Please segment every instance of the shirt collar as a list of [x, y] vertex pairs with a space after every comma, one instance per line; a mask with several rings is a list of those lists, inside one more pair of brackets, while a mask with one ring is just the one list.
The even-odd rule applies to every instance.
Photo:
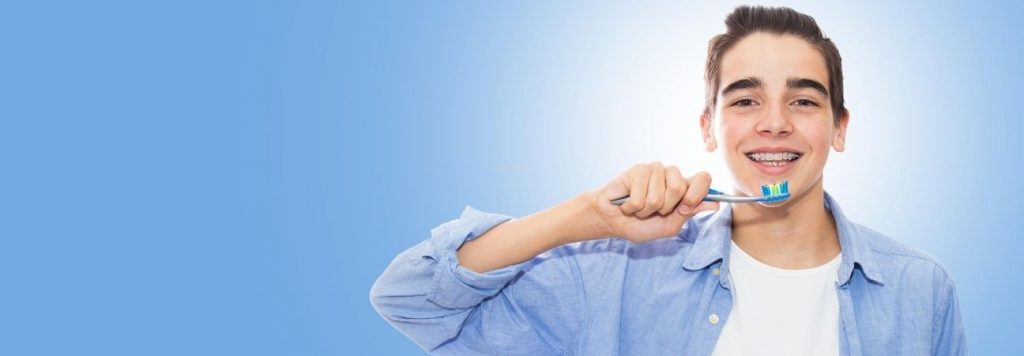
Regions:
[[[839, 278], [838, 285], [846, 285], [850, 280], [855, 269], [859, 268], [868, 279], [879, 284], [884, 284], [868, 240], [853, 223], [846, 218], [838, 204], [826, 191], [824, 197], [825, 209], [831, 213], [835, 221], [841, 246], [842, 260], [838, 274]], [[725, 209], [720, 209], [709, 217], [701, 226], [689, 255], [683, 263], [683, 268], [690, 270], [696, 270], [703, 269], [718, 261], [723, 261], [723, 268], [727, 268], [729, 246], [731, 239], [732, 206]]]

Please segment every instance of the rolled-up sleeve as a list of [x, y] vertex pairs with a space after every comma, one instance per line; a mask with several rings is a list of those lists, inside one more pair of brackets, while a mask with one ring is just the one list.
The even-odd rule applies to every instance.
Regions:
[[483, 212], [467, 205], [460, 217], [431, 229], [430, 238], [405, 251], [395, 258], [374, 284], [370, 293], [371, 304], [385, 320], [426, 351], [445, 354], [489, 353], [510, 348], [521, 351], [548, 353], [561, 348], [561, 343], [567, 340], [575, 329], [581, 293], [574, 286], [580, 285], [579, 269], [572, 254], [548, 252], [536, 258], [485, 273], [474, 272], [459, 265], [456, 252], [464, 243], [480, 236], [492, 228], [513, 218], [507, 215]]
[[458, 220], [454, 220], [431, 229], [430, 243], [433, 247], [429, 255], [424, 254], [421, 258], [432, 258], [438, 261], [427, 296], [427, 300], [444, 308], [467, 308], [479, 304], [482, 300], [498, 293], [522, 268], [528, 261], [483, 273], [479, 273], [460, 266], [457, 257], [457, 251], [463, 244], [480, 236], [495, 226], [513, 218], [507, 215], [482, 212], [467, 205]]

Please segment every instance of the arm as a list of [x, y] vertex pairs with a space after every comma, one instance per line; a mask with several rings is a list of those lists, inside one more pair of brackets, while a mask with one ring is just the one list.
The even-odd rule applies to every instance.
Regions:
[[[523, 218], [501, 224], [479, 238], [467, 242], [457, 253], [462, 266], [478, 272], [489, 271], [525, 261], [545, 251], [560, 245], [610, 236], [620, 237], [638, 243], [673, 235], [678, 232], [687, 219], [700, 212], [719, 208], [717, 203], [702, 201], [710, 187], [711, 177], [705, 172], [699, 172], [689, 179], [684, 178], [677, 167], [665, 167], [659, 161], [648, 165], [640, 164], [634, 166], [601, 188], [581, 195], [548, 209]], [[614, 206], [609, 201], [629, 194], [630, 199], [622, 206]]]
[[595, 219], [596, 214], [588, 213], [591, 205], [586, 195], [581, 195], [568, 201], [521, 219], [515, 219], [501, 224], [488, 231], [480, 237], [467, 242], [458, 250], [458, 259], [463, 267], [482, 273], [526, 261], [545, 251], [564, 244], [588, 240], [607, 235], [607, 226], [601, 219]]
[[942, 281], [937, 298], [937, 308], [933, 322], [933, 355], [967, 355], [967, 344], [956, 289], [952, 279], [945, 272], [941, 271]]
[[[467, 207], [460, 218], [431, 229], [431, 238], [402, 253], [391, 264], [371, 288], [371, 301], [375, 309], [392, 325], [425, 350], [440, 353], [477, 353], [519, 351], [547, 354], [558, 353], [573, 337], [583, 310], [581, 275], [570, 246], [550, 251], [539, 258], [535, 256], [580, 234], [565, 228], [579, 221], [575, 215], [584, 200], [574, 199], [516, 221], [505, 215], [485, 213]], [[481, 249], [502, 249], [490, 253], [480, 250], [469, 249], [468, 258], [493, 259], [480, 273], [463, 267], [460, 262], [466, 247], [459, 249], [467, 241], [482, 241], [474, 246]]]
[[[635, 242], [643, 242], [675, 235], [688, 218], [701, 211], [718, 209], [717, 203], [701, 203], [710, 186], [710, 176], [702, 172], [687, 180], [676, 167], [664, 167], [660, 162], [636, 165], [601, 188], [581, 195], [543, 211], [515, 220], [508, 216], [484, 213], [468, 207], [461, 217], [433, 229], [430, 239], [400, 254], [371, 288], [371, 301], [375, 309], [391, 324], [425, 350], [449, 354], [521, 352], [525, 354], [559, 354], [573, 339], [586, 309], [583, 286], [599, 284], [601, 275], [583, 276], [591, 270], [579, 266], [579, 257], [591, 244], [565, 244], [611, 236]], [[610, 201], [628, 194], [630, 199], [620, 206], [613, 205]], [[603, 261], [598, 261], [599, 266], [609, 266]]]

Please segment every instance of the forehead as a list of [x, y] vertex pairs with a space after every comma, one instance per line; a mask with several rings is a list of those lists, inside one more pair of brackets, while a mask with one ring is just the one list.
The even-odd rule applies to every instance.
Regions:
[[720, 89], [734, 81], [750, 77], [760, 77], [769, 89], [782, 89], [785, 85], [787, 78], [799, 78], [814, 79], [827, 86], [828, 82], [828, 74], [824, 58], [818, 50], [805, 40], [791, 35], [779, 35], [759, 32], [749, 35], [738, 42], [723, 55], [721, 66]]

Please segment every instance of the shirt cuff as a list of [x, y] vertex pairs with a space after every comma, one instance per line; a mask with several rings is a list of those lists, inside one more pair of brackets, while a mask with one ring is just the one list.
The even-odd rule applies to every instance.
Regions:
[[431, 229], [431, 241], [434, 247], [434, 256], [427, 256], [437, 258], [436, 269], [427, 296], [427, 300], [442, 307], [454, 309], [462, 309], [475, 306], [485, 299], [498, 293], [523, 267], [530, 260], [483, 273], [479, 273], [460, 266], [457, 256], [457, 251], [465, 242], [473, 240], [499, 224], [512, 219], [510, 215], [482, 212], [467, 205], [459, 219], [453, 220]]

